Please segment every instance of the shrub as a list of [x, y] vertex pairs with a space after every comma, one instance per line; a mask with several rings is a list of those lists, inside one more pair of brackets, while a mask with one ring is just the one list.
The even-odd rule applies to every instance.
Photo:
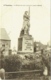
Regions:
[[19, 70], [20, 70], [21, 66], [21, 61], [22, 61], [20, 57], [17, 55], [8, 55], [10, 56], [6, 56], [5, 59], [5, 70], [8, 72], [13, 72]]

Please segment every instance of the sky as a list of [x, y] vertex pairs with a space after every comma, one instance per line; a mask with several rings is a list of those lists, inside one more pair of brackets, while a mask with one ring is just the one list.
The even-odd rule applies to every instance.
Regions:
[[[0, 28], [5, 28], [11, 40], [11, 48], [13, 49], [14, 46], [17, 50], [18, 44], [18, 40], [20, 33], [21, 30], [23, 26], [23, 16], [25, 11], [29, 11], [29, 6], [17, 6], [20, 5], [33, 5], [35, 6], [30, 6], [30, 29], [29, 33], [31, 34], [34, 39], [34, 41], [39, 41], [43, 43], [43, 44], [47, 44], [47, 43], [50, 39], [50, 0], [0, 0]], [[41, 6], [38, 6], [39, 5]]]

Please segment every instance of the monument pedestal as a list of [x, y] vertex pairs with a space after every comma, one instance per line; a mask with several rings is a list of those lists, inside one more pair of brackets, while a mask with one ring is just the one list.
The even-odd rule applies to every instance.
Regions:
[[34, 43], [33, 39], [31, 35], [27, 35], [23, 34], [25, 35], [19, 37], [18, 40], [18, 53], [24, 54], [27, 53], [33, 53], [34, 51]]

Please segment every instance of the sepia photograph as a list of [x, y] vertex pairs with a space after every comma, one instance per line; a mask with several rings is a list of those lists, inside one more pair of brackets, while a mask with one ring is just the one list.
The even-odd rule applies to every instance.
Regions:
[[51, 80], [51, 53], [50, 55], [51, 51], [51, 47], [50, 32], [50, 0], [0, 0], [0, 80]]

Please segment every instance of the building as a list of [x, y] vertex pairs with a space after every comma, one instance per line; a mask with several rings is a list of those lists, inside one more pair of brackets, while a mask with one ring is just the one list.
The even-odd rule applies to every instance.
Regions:
[[4, 51], [2, 50], [7, 51], [9, 50], [11, 45], [10, 46], [11, 42], [11, 41], [5, 29], [6, 28], [0, 28], [0, 51]]
[[34, 49], [35, 53], [37, 51], [39, 51], [46, 48], [48, 46], [46, 45], [45, 45], [40, 42], [34, 42]]

